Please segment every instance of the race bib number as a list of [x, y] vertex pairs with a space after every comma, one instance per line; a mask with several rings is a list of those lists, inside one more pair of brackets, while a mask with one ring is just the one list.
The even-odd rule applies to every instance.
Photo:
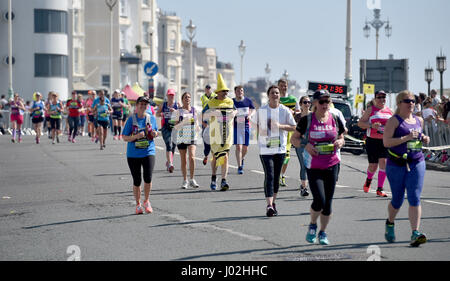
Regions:
[[330, 143], [319, 143], [315, 145], [316, 150], [317, 150], [320, 155], [327, 155], [334, 154], [334, 148], [335, 150], [334, 144]]
[[149, 144], [149, 141], [147, 140], [137, 140], [135, 143], [135, 147], [139, 149], [143, 149], [148, 148]]
[[281, 141], [279, 136], [275, 137], [267, 137], [266, 140], [266, 147], [268, 148], [272, 148], [281, 147]]
[[407, 144], [407, 149], [413, 152], [418, 152], [422, 151], [422, 142], [418, 140], [414, 140], [412, 141], [408, 141]]

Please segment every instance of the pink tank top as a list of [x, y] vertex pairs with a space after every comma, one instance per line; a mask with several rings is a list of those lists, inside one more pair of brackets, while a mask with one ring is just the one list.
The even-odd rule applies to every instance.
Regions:
[[337, 131], [336, 129], [337, 125], [335, 120], [330, 113], [328, 119], [326, 123], [321, 123], [316, 119], [315, 114], [312, 114], [311, 122], [309, 130], [309, 142], [319, 151], [319, 155], [315, 156], [311, 156], [305, 149], [303, 156], [304, 156], [305, 166], [309, 169], [326, 169], [335, 165], [340, 162], [340, 153], [336, 149], [333, 144], [337, 136]]
[[372, 128], [368, 128], [366, 132], [367, 136], [368, 137], [376, 139], [381, 139], [383, 138], [384, 128], [388, 120], [392, 117], [392, 113], [390, 109], [387, 107], [382, 108], [384, 109], [380, 109], [375, 106], [372, 106], [372, 110], [371, 114], [369, 118], [369, 124], [371, 125], [378, 122], [382, 125], [377, 129]]

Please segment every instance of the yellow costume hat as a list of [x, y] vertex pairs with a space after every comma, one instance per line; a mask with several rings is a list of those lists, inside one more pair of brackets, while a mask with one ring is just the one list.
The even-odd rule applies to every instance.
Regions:
[[230, 91], [226, 85], [224, 80], [223, 79], [222, 75], [219, 73], [218, 72], [217, 83], [217, 88], [214, 92], [217, 94], [218, 92], [225, 91]]

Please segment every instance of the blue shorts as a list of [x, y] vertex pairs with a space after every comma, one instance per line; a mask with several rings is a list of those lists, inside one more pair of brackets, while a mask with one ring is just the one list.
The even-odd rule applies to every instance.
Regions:
[[233, 145], [240, 144], [247, 146], [249, 146], [249, 138], [250, 132], [249, 128], [237, 128], [235, 125], [234, 130], [234, 140]]
[[424, 178], [426, 167], [425, 161], [421, 161], [417, 163], [409, 163], [410, 171], [408, 173], [406, 166], [400, 166], [393, 164], [388, 161], [386, 168], [386, 173], [390, 186], [392, 194], [392, 198], [391, 202], [392, 206], [396, 209], [400, 209], [404, 201], [405, 189], [407, 194], [407, 198], [410, 206], [416, 207], [420, 205], [420, 197], [422, 192], [423, 186]]

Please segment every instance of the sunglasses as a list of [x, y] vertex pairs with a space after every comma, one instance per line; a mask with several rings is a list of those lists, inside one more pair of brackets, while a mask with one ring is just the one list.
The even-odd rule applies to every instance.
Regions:
[[415, 100], [413, 99], [403, 99], [402, 102], [405, 103], [410, 104], [411, 103], [415, 104]]
[[311, 101], [304, 101], [301, 103], [306, 105], [307, 104], [311, 104]]
[[384, 95], [382, 96], [378, 96], [375, 98], [380, 99], [386, 99], [386, 96]]
[[331, 101], [327, 99], [328, 100], [319, 100], [319, 104], [322, 105], [326, 103], [327, 104], [329, 104]]

